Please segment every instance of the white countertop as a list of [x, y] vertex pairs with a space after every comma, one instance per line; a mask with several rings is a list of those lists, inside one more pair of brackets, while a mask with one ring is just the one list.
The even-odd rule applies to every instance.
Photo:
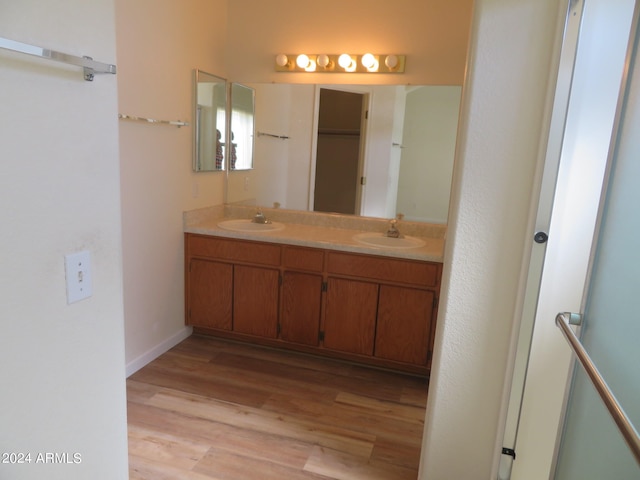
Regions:
[[[381, 231], [378, 225], [376, 230], [360, 230], [294, 223], [280, 222], [285, 224], [285, 228], [281, 230], [257, 232], [234, 231], [221, 228], [217, 223], [230, 218], [223, 215], [207, 215], [185, 222], [184, 232], [198, 234], [282, 244], [311, 247], [392, 257], [443, 263], [444, 236], [424, 236], [410, 235], [424, 241], [426, 245], [416, 248], [391, 248], [370, 246], [353, 239], [354, 235], [367, 231]], [[398, 227], [402, 232], [402, 223]]]

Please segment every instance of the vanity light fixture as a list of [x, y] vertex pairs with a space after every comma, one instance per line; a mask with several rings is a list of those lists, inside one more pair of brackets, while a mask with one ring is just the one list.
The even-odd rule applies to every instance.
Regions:
[[376, 54], [370, 53], [362, 54], [286, 54], [280, 53], [275, 58], [275, 70], [279, 72], [357, 73], [404, 73], [405, 65], [405, 56], [392, 54]]

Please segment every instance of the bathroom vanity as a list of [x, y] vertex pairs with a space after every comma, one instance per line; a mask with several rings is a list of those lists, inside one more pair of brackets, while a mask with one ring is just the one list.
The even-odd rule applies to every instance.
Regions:
[[[423, 246], [411, 248], [373, 247], [354, 240], [362, 230], [354, 229], [343, 216], [328, 216], [328, 225], [293, 223], [285, 217], [284, 228], [267, 231], [240, 231], [223, 229], [219, 225], [224, 218], [219, 213], [185, 221], [185, 264], [186, 322], [198, 333], [322, 355], [427, 376], [430, 369], [442, 269], [443, 230], [436, 229], [422, 239]], [[369, 223], [367, 227], [385, 229], [385, 223]], [[335, 222], [344, 224], [336, 229]], [[284, 212], [270, 213], [282, 216]]]

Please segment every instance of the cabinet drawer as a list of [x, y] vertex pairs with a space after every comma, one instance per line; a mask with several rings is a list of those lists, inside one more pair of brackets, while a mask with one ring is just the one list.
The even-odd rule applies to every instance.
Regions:
[[189, 234], [187, 237], [187, 250], [190, 255], [220, 259], [238, 262], [249, 262], [255, 264], [276, 266], [280, 266], [281, 246], [256, 242], [233, 239], [226, 239], [215, 237]]
[[282, 253], [283, 257], [282, 259], [283, 265], [286, 268], [305, 270], [317, 272], [322, 272], [324, 261], [324, 250], [297, 247], [285, 246]]
[[369, 256], [336, 252], [327, 252], [327, 269], [328, 273], [340, 274], [384, 281], [395, 282], [425, 286], [438, 286], [440, 279], [440, 264], [409, 260]]

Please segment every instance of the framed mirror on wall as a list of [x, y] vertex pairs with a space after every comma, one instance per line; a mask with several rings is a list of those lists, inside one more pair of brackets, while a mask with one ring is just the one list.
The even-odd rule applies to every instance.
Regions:
[[226, 166], [225, 159], [228, 154], [226, 150], [227, 138], [227, 80], [197, 69], [194, 72], [194, 109], [193, 170], [197, 172], [224, 171]]
[[[317, 195], [319, 188], [332, 203], [348, 196], [349, 213], [375, 218], [392, 218], [402, 212], [407, 220], [445, 225], [447, 219], [462, 86], [458, 85], [359, 85], [270, 84], [251, 83], [250, 87], [255, 91], [255, 122], [256, 136], [251, 170], [230, 174], [227, 178], [226, 203], [275, 207], [291, 210], [347, 212], [331, 203], [323, 206]], [[336, 110], [336, 123], [326, 124], [322, 120], [321, 95], [327, 92], [341, 95], [332, 108]], [[354, 159], [349, 173], [323, 172], [323, 155], [327, 154], [329, 160], [342, 163], [347, 151]], [[342, 95], [361, 98], [353, 107], [353, 125], [344, 125], [347, 115], [343, 110], [349, 104]]]
[[237, 83], [231, 83], [231, 111], [230, 124], [229, 169], [230, 171], [241, 170], [251, 170], [253, 166], [254, 143], [255, 133], [255, 92], [253, 88]]

